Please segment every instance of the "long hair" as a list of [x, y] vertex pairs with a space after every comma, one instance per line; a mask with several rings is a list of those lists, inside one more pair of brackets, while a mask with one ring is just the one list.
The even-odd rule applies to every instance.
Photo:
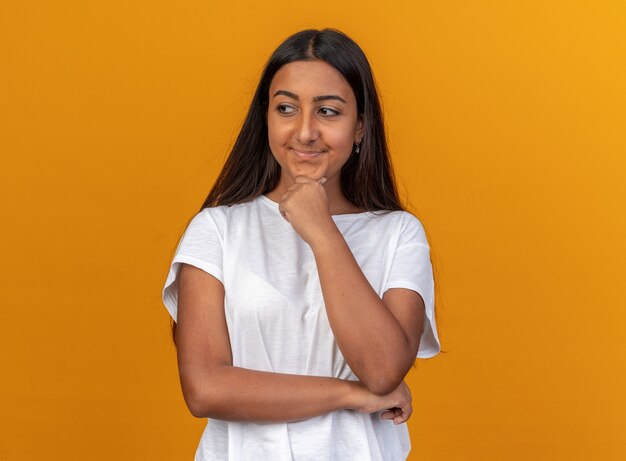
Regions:
[[402, 210], [389, 157], [382, 111], [371, 68], [365, 54], [357, 44], [345, 34], [335, 29], [314, 30], [310, 29], [294, 34], [281, 43], [266, 63], [241, 130], [231, 151], [217, 179], [200, 209], [222, 205], [229, 205], [246, 202], [273, 190], [277, 186], [280, 175], [280, 167], [272, 154], [269, 146], [266, 116], [268, 110], [270, 85], [277, 71], [285, 65], [295, 61], [321, 60], [329, 64], [339, 71], [351, 87], [356, 98], [358, 114], [363, 118], [364, 132], [359, 154], [353, 153], [341, 170], [340, 181], [343, 194], [353, 204], [368, 211], [383, 210]]
[[[354, 205], [367, 211], [395, 211], [404, 209], [399, 200], [391, 163], [388, 152], [383, 115], [371, 67], [363, 51], [352, 39], [338, 30], [325, 28], [321, 30], [308, 29], [294, 34], [281, 43], [266, 63], [242, 127], [219, 175], [200, 209], [217, 206], [244, 203], [273, 190], [278, 184], [280, 176], [280, 166], [273, 156], [269, 146], [266, 116], [269, 103], [269, 88], [275, 75], [284, 65], [296, 61], [324, 61], [339, 71], [351, 87], [356, 99], [358, 115], [363, 118], [364, 134], [358, 154], [354, 151], [342, 168], [340, 175], [341, 188], [345, 198]], [[176, 323], [172, 320], [172, 335], [175, 343]]]

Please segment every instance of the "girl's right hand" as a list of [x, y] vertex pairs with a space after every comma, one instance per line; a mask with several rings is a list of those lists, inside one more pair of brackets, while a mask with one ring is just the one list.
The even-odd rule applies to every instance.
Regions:
[[398, 387], [390, 393], [382, 396], [375, 394], [368, 390], [366, 386], [356, 381], [355, 404], [353, 409], [362, 413], [367, 413], [382, 412], [380, 416], [383, 419], [393, 420], [394, 424], [400, 424], [406, 422], [410, 417], [412, 413], [412, 397], [409, 388], [403, 380]]

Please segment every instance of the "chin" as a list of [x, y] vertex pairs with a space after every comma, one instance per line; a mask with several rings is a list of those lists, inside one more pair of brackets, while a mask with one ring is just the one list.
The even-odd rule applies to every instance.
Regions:
[[288, 164], [283, 171], [287, 172], [290, 176], [294, 178], [297, 176], [307, 176], [312, 178], [319, 179], [325, 174], [321, 169], [322, 165], [309, 163], [300, 164]]
[[320, 179], [323, 175], [317, 172], [317, 170], [313, 168], [302, 168], [295, 170], [291, 170], [290, 169], [289, 174], [294, 180], [298, 176], [306, 176], [315, 179]]

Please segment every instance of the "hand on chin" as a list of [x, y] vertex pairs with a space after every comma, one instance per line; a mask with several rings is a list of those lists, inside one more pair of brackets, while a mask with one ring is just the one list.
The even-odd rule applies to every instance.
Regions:
[[296, 162], [292, 163], [289, 169], [290, 183], [294, 183], [296, 176], [306, 176], [314, 180], [318, 180], [327, 175], [328, 165], [328, 159], [326, 155], [324, 155], [314, 161]]

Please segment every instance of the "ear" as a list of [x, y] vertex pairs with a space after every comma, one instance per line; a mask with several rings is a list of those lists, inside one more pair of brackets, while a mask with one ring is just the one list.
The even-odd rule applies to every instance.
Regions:
[[356, 126], [355, 137], [355, 143], [358, 144], [362, 141], [364, 134], [364, 120], [362, 115], [361, 113], [358, 117]]

